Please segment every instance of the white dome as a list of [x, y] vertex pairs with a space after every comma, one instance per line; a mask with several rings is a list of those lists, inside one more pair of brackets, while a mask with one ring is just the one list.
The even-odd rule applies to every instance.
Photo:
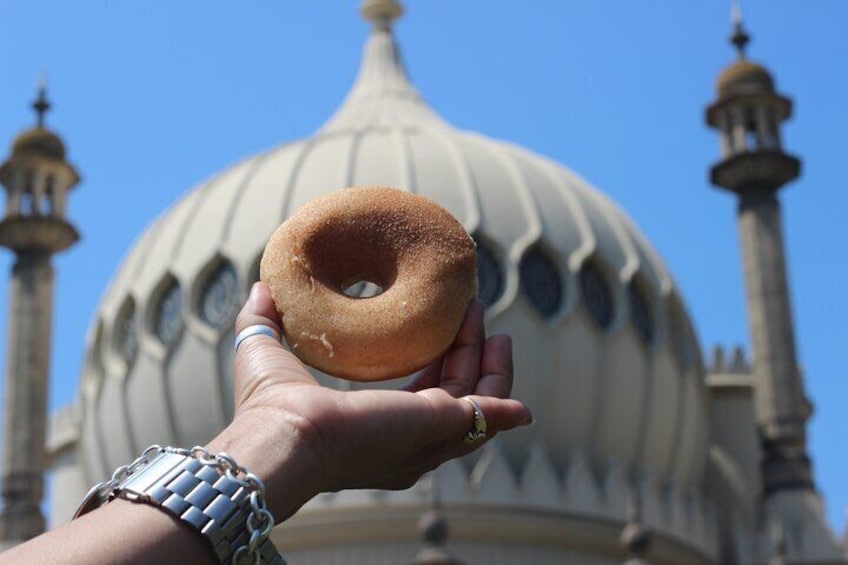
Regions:
[[[454, 129], [428, 107], [408, 80], [390, 30], [376, 30], [366, 45], [361, 75], [341, 109], [313, 136], [245, 160], [194, 189], [150, 226], [119, 269], [93, 323], [83, 378], [82, 455], [92, 482], [130, 460], [148, 443], [191, 445], [209, 440], [231, 418], [232, 319], [258, 272], [258, 261], [267, 238], [281, 222], [307, 200], [343, 186], [378, 184], [396, 186], [433, 198], [453, 213], [479, 242], [481, 287], [491, 331], [508, 331], [514, 335], [516, 355], [516, 394], [533, 408], [536, 424], [498, 439], [511, 469], [524, 469], [531, 443], [541, 450], [561, 475], [576, 457], [584, 459], [599, 479], [613, 466], [690, 490], [699, 483], [707, 450], [706, 395], [697, 343], [679, 294], [665, 266], [636, 226], [613, 202], [564, 167], [514, 145]], [[359, 386], [322, 377], [329, 387]]]

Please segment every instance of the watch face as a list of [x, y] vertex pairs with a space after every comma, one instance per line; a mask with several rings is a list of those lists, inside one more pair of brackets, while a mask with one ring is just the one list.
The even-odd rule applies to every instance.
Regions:
[[540, 250], [536, 248], [529, 251], [523, 256], [519, 266], [521, 285], [530, 302], [539, 313], [546, 317], [551, 317], [559, 310], [562, 300], [562, 283], [554, 263]]
[[125, 362], [130, 363], [134, 360], [138, 350], [138, 335], [136, 311], [134, 303], [130, 298], [122, 308], [115, 329], [115, 346], [119, 355]]
[[503, 291], [503, 277], [501, 267], [495, 256], [484, 243], [478, 240], [477, 245], [478, 294], [481, 301], [488, 307], [495, 303], [500, 297]]
[[613, 315], [613, 305], [611, 289], [600, 268], [593, 261], [587, 261], [580, 270], [580, 288], [585, 306], [593, 319], [601, 329], [608, 329], [612, 321]]
[[154, 331], [159, 340], [166, 346], [171, 345], [176, 339], [182, 326], [181, 310], [182, 302], [182, 296], [180, 288], [174, 281], [161, 295], [157, 307], [154, 325]]
[[631, 321], [642, 340], [647, 344], [652, 344], [654, 336], [654, 325], [651, 308], [642, 284], [636, 279], [632, 279], [628, 286], [628, 291], [630, 307], [630, 315]]
[[222, 263], [210, 276], [204, 285], [201, 293], [200, 308], [200, 317], [213, 327], [220, 328], [227, 326], [233, 321], [238, 307], [238, 297], [237, 278], [233, 266], [229, 263]]

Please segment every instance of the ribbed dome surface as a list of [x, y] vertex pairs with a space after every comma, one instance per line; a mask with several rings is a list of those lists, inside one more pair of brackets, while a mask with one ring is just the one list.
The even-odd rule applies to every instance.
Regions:
[[774, 93], [774, 80], [766, 68], [759, 64], [745, 59], [740, 59], [725, 69], [720, 75], [717, 81], [717, 90], [722, 98], [740, 94]]
[[57, 160], [64, 160], [66, 155], [66, 149], [60, 137], [48, 129], [41, 127], [36, 127], [22, 133], [14, 140], [13, 145], [12, 154], [17, 157], [28, 156], [39, 156], [46, 157]]
[[[231, 321], [256, 274], [264, 243], [280, 222], [313, 197], [348, 185], [393, 185], [434, 199], [450, 210], [477, 239], [480, 250], [481, 295], [488, 302], [489, 331], [511, 331], [516, 344], [516, 395], [531, 404], [537, 420], [533, 427], [498, 438], [512, 469], [524, 468], [530, 444], [540, 445], [560, 473], [578, 452], [601, 474], [612, 462], [688, 489], [698, 482], [706, 450], [706, 399], [697, 344], [680, 297], [665, 266], [632, 221], [606, 197], [560, 165], [514, 145], [454, 129], [425, 104], [406, 76], [391, 31], [377, 29], [368, 41], [359, 78], [341, 109], [313, 136], [245, 160], [194, 189], [152, 224], [128, 255], [105, 294], [92, 328], [83, 378], [83, 453], [92, 481], [128, 461], [147, 443], [196, 444], [210, 439], [231, 417]], [[329, 387], [359, 386], [327, 378]]]

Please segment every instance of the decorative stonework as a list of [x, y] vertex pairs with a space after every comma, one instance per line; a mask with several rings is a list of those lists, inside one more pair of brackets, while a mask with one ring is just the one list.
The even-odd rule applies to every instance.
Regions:
[[[471, 541], [498, 548], [503, 555], [491, 563], [510, 563], [512, 552], [520, 548], [527, 529], [534, 531], [533, 544], [555, 547], [564, 557], [568, 552], [618, 546], [619, 533], [628, 521], [627, 494], [637, 488], [640, 496], [644, 526], [650, 529], [657, 540], [656, 557], [659, 562], [709, 563], [715, 560], [716, 533], [712, 508], [699, 491], [681, 491], [674, 482], [645, 475], [637, 485], [630, 481], [618, 464], [612, 460], [600, 483], [579, 452], [574, 452], [564, 475], [557, 471], [541, 445], [535, 445], [525, 467], [516, 472], [508, 466], [497, 442], [493, 442], [469, 471], [460, 460], [448, 462], [409, 491], [346, 491], [319, 496], [300, 513], [274, 532], [275, 541], [293, 553], [312, 547], [337, 548], [341, 555], [349, 545], [360, 543], [366, 538], [372, 547], [403, 542], [414, 544], [414, 520], [425, 508], [435, 481], [440, 495], [440, 506], [451, 525], [450, 546], [455, 557], [471, 563], [458, 549]], [[353, 511], [358, 517], [354, 525], [346, 517]]]

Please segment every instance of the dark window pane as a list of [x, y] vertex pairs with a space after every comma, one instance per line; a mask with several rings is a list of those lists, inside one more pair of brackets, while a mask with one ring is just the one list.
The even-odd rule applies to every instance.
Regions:
[[118, 353], [125, 362], [129, 363], [133, 361], [138, 351], [138, 333], [135, 306], [133, 300], [128, 300], [122, 308], [116, 323], [115, 334], [115, 345]]
[[238, 306], [238, 297], [237, 278], [233, 266], [229, 263], [223, 263], [209, 276], [202, 289], [200, 303], [200, 316], [204, 321], [217, 328], [228, 326], [234, 319]]
[[580, 272], [580, 285], [584, 303], [592, 318], [602, 329], [606, 329], [610, 326], [613, 316], [613, 301], [610, 287], [599, 267], [590, 261], [584, 264]]
[[171, 345], [177, 337], [182, 326], [181, 310], [182, 304], [182, 298], [180, 287], [173, 281], [168, 288], [160, 295], [155, 314], [154, 327], [154, 331], [159, 340], [166, 346]]
[[477, 243], [478, 296], [487, 308], [495, 303], [500, 297], [503, 292], [504, 281], [501, 267], [495, 255], [490, 251], [486, 245], [479, 241]]
[[643, 285], [635, 279], [628, 284], [628, 289], [630, 308], [630, 315], [631, 321], [640, 337], [646, 344], [652, 344], [654, 336], [654, 321], [652, 317], [652, 312]]
[[519, 266], [519, 270], [522, 287], [530, 302], [543, 316], [550, 317], [558, 311], [562, 302], [562, 283], [556, 268], [552, 261], [539, 249], [535, 248], [529, 251], [523, 256]]

